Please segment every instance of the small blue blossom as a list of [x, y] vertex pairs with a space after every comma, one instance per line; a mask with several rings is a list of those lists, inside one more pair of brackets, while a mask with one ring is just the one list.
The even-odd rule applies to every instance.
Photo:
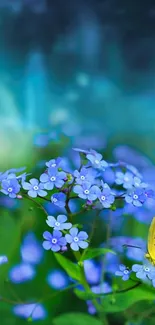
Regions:
[[112, 289], [110, 285], [108, 285], [110, 284], [106, 282], [102, 282], [101, 284], [94, 286], [91, 287], [92, 292], [96, 294], [104, 293], [104, 294], [112, 292]]
[[129, 191], [125, 196], [125, 200], [127, 203], [131, 203], [135, 206], [138, 207], [142, 206], [145, 201], [146, 201], [147, 197], [146, 197], [144, 189], [140, 188], [137, 188], [132, 191]]
[[55, 159], [51, 159], [50, 161], [46, 162], [46, 166], [49, 168], [58, 168], [56, 169], [60, 168], [60, 165], [62, 161], [62, 158], [59, 157]]
[[64, 180], [66, 179], [66, 173], [62, 171], [60, 172], [56, 169], [58, 168], [50, 167], [47, 173], [43, 173], [40, 177], [40, 180], [43, 184], [44, 182], [44, 188], [48, 190], [52, 190], [54, 187], [55, 185], [57, 188], [61, 188], [64, 184]]
[[73, 150], [78, 152], [81, 153], [85, 154], [89, 154], [89, 150], [86, 150], [78, 148], [73, 148]]
[[129, 279], [131, 271], [124, 265], [122, 264], [123, 265], [119, 265], [119, 271], [116, 271], [115, 274], [117, 276], [123, 277], [122, 278], [123, 281], [127, 281]]
[[88, 283], [92, 285], [94, 285], [100, 282], [102, 270], [101, 269], [100, 264], [95, 261], [90, 259], [91, 260], [85, 260], [84, 263], [84, 269], [86, 278]]
[[110, 253], [108, 253], [105, 255], [104, 266], [105, 272], [115, 274], [116, 271], [118, 270], [120, 262], [118, 255], [116, 255], [112, 253], [108, 252]]
[[155, 199], [155, 191], [151, 189], [145, 189], [145, 194], [146, 198], [148, 198]]
[[99, 196], [99, 200], [103, 207], [105, 208], [109, 208], [113, 203], [115, 199], [115, 197], [110, 188], [106, 183], [106, 185], [103, 189]]
[[3, 255], [0, 255], [0, 265], [4, 264], [8, 262], [8, 260], [7, 256]]
[[61, 231], [66, 229], [70, 229], [72, 226], [72, 224], [70, 223], [66, 223], [67, 219], [68, 218], [64, 215], [59, 215], [57, 218], [57, 219], [52, 216], [48, 216], [46, 222], [49, 226], [54, 228], [54, 230], [59, 230]]
[[42, 305], [38, 303], [34, 303], [30, 304], [20, 304], [13, 307], [13, 313], [16, 315], [25, 319], [32, 318], [32, 320], [41, 320], [45, 319], [47, 315], [46, 311]]
[[67, 275], [61, 270], [53, 270], [48, 274], [47, 278], [47, 282], [51, 288], [52, 287], [54, 289], [61, 290], [65, 288], [69, 285], [69, 279]]
[[140, 178], [142, 178], [142, 176], [139, 172], [135, 166], [128, 164], [123, 163], [125, 164], [123, 165], [137, 177]]
[[121, 185], [126, 189], [131, 189], [133, 186], [134, 181], [134, 177], [132, 173], [128, 172], [125, 173], [125, 174], [122, 172], [116, 172], [116, 176], [115, 183], [119, 185]]
[[36, 273], [36, 272], [33, 266], [29, 264], [25, 263], [21, 263], [21, 264], [16, 265], [10, 270], [9, 275], [10, 280], [14, 283], [23, 283], [31, 280], [35, 277]]
[[148, 186], [149, 185], [143, 182], [142, 181], [140, 178], [136, 177], [134, 177], [133, 182], [134, 187], [141, 188], [147, 188]]
[[16, 198], [18, 193], [19, 193], [20, 189], [20, 187], [21, 187], [16, 179], [17, 178], [12, 178], [8, 179], [2, 180], [1, 186], [2, 186], [1, 192], [7, 195], [9, 195], [10, 198]]
[[151, 279], [149, 280], [154, 280], [155, 278], [155, 267], [147, 261], [146, 262], [144, 265], [134, 264], [132, 267], [132, 271], [136, 273], [136, 277], [139, 279], [144, 280]]
[[41, 261], [43, 257], [43, 251], [44, 253], [42, 246], [38, 240], [37, 239], [34, 233], [30, 232], [24, 237], [24, 239], [22, 243], [20, 251], [22, 259], [25, 263], [30, 263], [34, 265], [39, 264]]
[[82, 185], [83, 184], [86, 182], [88, 182], [92, 184], [94, 182], [96, 175], [96, 171], [91, 168], [85, 168], [83, 167], [80, 171], [76, 170], [74, 171], [74, 175], [76, 184]]
[[64, 193], [60, 192], [61, 193], [56, 193], [51, 196], [51, 202], [55, 205], [61, 208], [64, 208], [66, 203], [66, 195]]
[[100, 193], [100, 189], [95, 185], [91, 186], [91, 185], [92, 184], [87, 182], [82, 185], [75, 185], [73, 189], [74, 193], [78, 194], [79, 197], [83, 199], [88, 199], [86, 200], [92, 201], [96, 200]]
[[36, 198], [37, 196], [38, 195], [42, 197], [46, 196], [48, 192], [44, 191], [44, 187], [43, 184], [39, 183], [39, 181], [37, 179], [33, 178], [29, 181], [29, 184], [28, 182], [24, 182], [23, 184], [23, 188], [26, 190], [28, 190], [28, 195], [31, 197]]
[[102, 160], [102, 156], [99, 152], [98, 154], [95, 150], [90, 150], [90, 154], [89, 152], [86, 156], [87, 158], [91, 163], [94, 168], [100, 169], [104, 171], [108, 166], [108, 163], [104, 160]]
[[96, 314], [97, 313], [96, 309], [91, 300], [87, 300], [89, 301], [86, 301], [88, 308], [88, 313], [92, 315]]
[[88, 236], [88, 234], [86, 232], [82, 231], [81, 230], [78, 234], [78, 228], [73, 228], [68, 232], [71, 234], [66, 234], [65, 236], [67, 243], [69, 243], [71, 248], [73, 249], [71, 250], [78, 251], [80, 247], [81, 248], [84, 249], [88, 247], [88, 243], [84, 240], [87, 240]]
[[43, 246], [45, 250], [52, 250], [54, 252], [58, 252], [61, 248], [61, 247], [66, 245], [66, 241], [65, 237], [62, 237], [62, 233], [60, 231], [56, 230], [54, 230], [52, 235], [50, 232], [46, 231], [43, 234], [44, 239], [47, 239], [43, 242]]

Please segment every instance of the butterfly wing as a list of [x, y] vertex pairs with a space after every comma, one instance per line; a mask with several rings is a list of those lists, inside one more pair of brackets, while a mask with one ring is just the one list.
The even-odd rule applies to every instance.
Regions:
[[155, 263], [155, 217], [154, 217], [151, 223], [148, 234], [148, 249], [149, 257], [150, 255], [152, 261]]

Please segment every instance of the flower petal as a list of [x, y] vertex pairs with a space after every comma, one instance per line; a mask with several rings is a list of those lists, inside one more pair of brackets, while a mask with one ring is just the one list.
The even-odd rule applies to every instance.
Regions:
[[74, 228], [71, 228], [69, 232], [70, 232], [71, 236], [75, 237], [76, 235], [77, 237], [78, 232], [78, 228], [72, 227]]
[[43, 233], [43, 238], [49, 240], [53, 239], [52, 238], [52, 236], [50, 232], [46, 231]]
[[46, 250], [50, 250], [51, 248], [51, 242], [47, 241], [44, 241], [43, 244], [43, 248]]
[[69, 229], [73, 226], [72, 225], [71, 223], [63, 223], [63, 225], [62, 223], [60, 227], [62, 231], [64, 229]]
[[43, 190], [39, 190], [38, 193], [39, 196], [44, 197], [47, 195], [47, 192]]
[[51, 246], [51, 250], [55, 252], [59, 251], [60, 249], [60, 245], [59, 244], [55, 244]]
[[30, 183], [34, 186], [39, 184], [39, 183], [38, 179], [32, 178], [30, 181]]
[[88, 247], [88, 243], [85, 241], [79, 241], [78, 244], [80, 248], [84, 249]]
[[23, 182], [22, 187], [23, 185], [23, 189], [28, 190], [30, 190], [32, 187], [32, 185], [27, 182]]
[[77, 243], [73, 242], [72, 242], [70, 246], [71, 246], [72, 250], [77, 251], [79, 250], [79, 247]]
[[73, 238], [70, 234], [66, 234], [65, 237], [65, 238], [67, 242], [68, 244], [69, 242], [69, 244], [73, 242]]
[[33, 198], [36, 198], [37, 196], [37, 191], [33, 190], [29, 190], [28, 193], [29, 196]]
[[43, 182], [47, 182], [49, 180], [49, 176], [45, 173], [43, 173], [40, 177], [40, 181]]
[[67, 220], [67, 216], [65, 215], [58, 215], [57, 220], [59, 223], [63, 223]]
[[54, 230], [53, 233], [53, 237], [57, 238], [57, 239], [62, 237], [62, 235], [61, 231], [57, 230]]
[[48, 216], [46, 222], [50, 227], [54, 227], [55, 225], [56, 219], [52, 216]]
[[86, 240], [88, 238], [88, 234], [86, 232], [82, 231], [80, 231], [78, 236], [79, 240]]

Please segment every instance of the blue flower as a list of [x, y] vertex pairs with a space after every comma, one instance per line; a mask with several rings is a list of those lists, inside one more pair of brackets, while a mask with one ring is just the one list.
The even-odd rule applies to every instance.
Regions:
[[123, 165], [137, 177], [140, 178], [142, 178], [142, 176], [139, 172], [135, 166], [128, 164], [123, 163], [125, 164]]
[[62, 158], [59, 157], [55, 159], [51, 159], [50, 161], [46, 162], [46, 166], [49, 168], [58, 168], [56, 169], [60, 168], [60, 165], [62, 161]]
[[101, 278], [101, 268], [99, 263], [97, 263], [93, 260], [85, 260], [84, 263], [84, 269], [86, 278], [88, 283], [92, 285], [99, 283]]
[[21, 246], [21, 248], [20, 250], [22, 259], [25, 263], [38, 264], [40, 263], [43, 257], [43, 249], [40, 243], [36, 238], [34, 234], [34, 233], [29, 232], [25, 237]]
[[66, 288], [69, 284], [69, 279], [67, 275], [61, 270], [53, 270], [48, 274], [47, 279], [47, 281], [51, 288], [52, 287], [54, 289], [60, 290]]
[[93, 183], [96, 176], [96, 171], [91, 168], [84, 168], [84, 167], [80, 170], [82, 171], [75, 170], [74, 173], [75, 181], [76, 183], [81, 185], [85, 183], [86, 182], [90, 182], [91, 184]]
[[7, 195], [9, 195], [10, 198], [16, 198], [18, 193], [19, 193], [20, 189], [20, 187], [21, 187], [16, 179], [17, 178], [9, 178], [11, 179], [6, 179], [2, 180], [2, 184], [1, 182], [2, 187], [1, 192]]
[[123, 277], [122, 278], [123, 281], [127, 281], [129, 279], [131, 271], [124, 265], [119, 265], [119, 271], [116, 271], [115, 274], [117, 276]]
[[66, 245], [66, 240], [63, 236], [62, 238], [62, 233], [59, 231], [58, 230], [54, 230], [52, 235], [50, 232], [46, 231], [43, 234], [44, 239], [47, 239], [43, 242], [43, 246], [45, 250], [52, 250], [54, 252], [58, 252], [61, 248], [61, 247]]
[[15, 265], [10, 271], [9, 276], [10, 280], [14, 283], [22, 283], [31, 280], [35, 277], [36, 273], [34, 267], [29, 264], [25, 263], [20, 263], [22, 264]]
[[134, 177], [132, 173], [128, 172], [125, 173], [125, 174], [121, 172], [116, 172], [116, 177], [115, 182], [116, 184], [121, 185], [126, 189], [131, 189], [133, 186], [134, 181]]
[[81, 153], [85, 154], [89, 154], [90, 151], [88, 150], [86, 150], [78, 148], [73, 148], [73, 150], [78, 152]]
[[143, 182], [142, 181], [139, 177], [134, 177], [133, 182], [134, 187], [141, 188], [147, 188], [148, 186], [149, 185]]
[[61, 231], [66, 229], [70, 229], [72, 226], [72, 224], [70, 223], [66, 223], [67, 217], [64, 215], [59, 215], [56, 220], [53, 216], [48, 216], [46, 222], [49, 226], [54, 228], [54, 230], [59, 230]]
[[109, 252], [109, 254], [108, 252], [105, 256], [104, 262], [105, 260], [104, 266], [105, 272], [115, 274], [115, 273], [118, 269], [119, 265], [119, 261], [120, 263], [118, 255], [114, 255], [114, 254]]
[[145, 189], [145, 194], [146, 198], [148, 198], [155, 199], [155, 194], [154, 190], [150, 189]]
[[55, 205], [61, 208], [64, 208], [66, 203], [66, 195], [64, 193], [60, 192], [61, 193], [56, 193], [51, 196], [51, 202]]
[[50, 167], [47, 173], [43, 173], [40, 177], [40, 180], [43, 184], [44, 182], [44, 188], [48, 190], [52, 190], [54, 187], [55, 185], [57, 188], [61, 188], [64, 184], [64, 180], [66, 177], [66, 173], [62, 171], [60, 172], [56, 169], [58, 168]]
[[95, 185], [91, 186], [91, 183], [86, 182], [86, 184], [85, 182], [82, 186], [80, 185], [75, 185], [73, 189], [73, 190], [80, 198], [90, 200], [88, 201], [92, 201], [96, 200], [100, 193], [100, 189]]
[[96, 294], [105, 293], [105, 294], [108, 293], [112, 292], [112, 289], [110, 285], [108, 285], [110, 284], [106, 282], [102, 282], [102, 283], [96, 286], [91, 287], [92, 292]]
[[3, 255], [0, 255], [0, 265], [4, 264], [8, 262], [8, 260], [7, 256]]
[[37, 179], [33, 178], [30, 181], [30, 183], [26, 182], [23, 183], [23, 188], [26, 190], [28, 190], [28, 195], [31, 197], [36, 198], [37, 196], [38, 195], [42, 197], [46, 196], [47, 194], [47, 192], [43, 190], [44, 188], [43, 184], [39, 183], [39, 181]]
[[91, 300], [87, 300], [86, 302], [88, 307], [88, 313], [92, 315], [96, 314], [97, 313], [96, 309]]
[[13, 307], [13, 313], [16, 315], [26, 319], [31, 318], [33, 319], [31, 320], [41, 320], [46, 318], [47, 314], [44, 308], [41, 304], [37, 303], [33, 303], [31, 304], [20, 304]]
[[127, 203], [131, 203], [135, 206], [139, 207], [143, 205], [143, 204], [146, 200], [146, 196], [144, 190], [145, 189], [140, 188], [136, 188], [138, 189], [134, 189], [133, 191], [128, 192], [125, 196], [125, 200]]
[[104, 160], [102, 160], [102, 156], [99, 152], [98, 154], [95, 150], [90, 150], [90, 154], [89, 152], [86, 156], [87, 158], [91, 163], [93, 167], [99, 169], [104, 170], [108, 167], [108, 163]]
[[78, 234], [78, 230], [77, 228], [73, 228], [68, 232], [71, 234], [66, 234], [65, 236], [67, 243], [69, 243], [71, 248], [73, 249], [71, 250], [78, 251], [80, 247], [81, 248], [84, 249], [88, 247], [88, 243], [84, 240], [87, 240], [88, 236], [88, 234], [86, 232], [82, 231], [81, 230]]
[[144, 265], [134, 264], [132, 267], [132, 271], [136, 273], [136, 277], [139, 279], [144, 280], [151, 279], [151, 280], [155, 279], [155, 267], [152, 265], [147, 261], [146, 262]]
[[104, 208], [109, 208], [113, 203], [115, 199], [114, 195], [111, 190], [109, 186], [106, 184], [105, 184], [103, 189], [99, 196], [100, 203], [102, 204]]

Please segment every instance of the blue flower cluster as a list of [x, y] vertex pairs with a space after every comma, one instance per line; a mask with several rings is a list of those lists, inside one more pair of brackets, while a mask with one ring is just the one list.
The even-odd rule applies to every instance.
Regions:
[[[47, 224], [54, 229], [52, 233], [45, 231], [43, 235], [44, 239], [43, 246], [46, 250], [51, 250], [55, 252], [67, 250], [67, 244], [69, 244], [72, 250], [77, 251], [88, 247], [88, 234], [84, 231], [79, 231], [79, 226], [71, 223], [70, 217], [73, 213], [70, 209], [72, 199], [86, 200], [83, 206], [86, 210], [94, 209], [101, 210], [110, 209], [114, 210], [118, 206], [117, 202], [120, 200], [126, 205], [131, 205], [134, 207], [140, 207], [150, 200], [155, 198], [155, 192], [145, 181], [144, 183], [142, 176], [134, 166], [121, 162], [113, 163], [109, 163], [103, 159], [102, 155], [94, 150], [85, 150], [74, 148], [74, 152], [79, 152], [80, 161], [79, 168], [74, 170], [66, 164], [65, 158], [55, 158], [45, 163], [45, 169], [39, 178], [31, 178], [27, 181], [28, 174], [25, 173], [18, 175], [24, 169], [12, 169], [0, 174], [0, 191], [11, 198], [22, 199], [24, 195], [33, 199], [39, 197], [62, 210], [64, 214], [58, 215], [57, 219], [53, 216], [48, 215]], [[108, 182], [107, 171], [112, 175]]]
[[132, 273], [135, 273], [136, 277], [141, 280], [145, 282], [147, 282], [151, 281], [151, 282], [154, 288], [155, 286], [155, 268], [147, 259], [142, 265], [140, 264], [134, 264], [132, 267], [132, 269], [130, 269], [124, 265], [123, 264], [119, 265], [119, 271], [118, 269], [115, 273], [116, 276], [120, 276], [121, 277], [123, 281], [127, 281], [130, 277]]
[[[67, 217], [64, 215], [58, 215], [57, 219], [56, 219], [52, 216], [48, 216], [46, 221], [49, 226], [53, 228], [53, 233], [51, 234], [50, 232], [46, 231], [42, 234], [45, 240], [43, 244], [44, 249], [48, 250], [52, 250], [54, 252], [63, 251], [67, 250], [67, 243], [69, 243], [72, 250], [77, 251], [81, 248], [84, 249], [88, 247], [88, 241], [87, 243], [88, 236], [86, 232], [82, 231], [78, 232], [78, 228], [74, 227], [71, 226], [73, 225], [69, 222], [65, 222], [67, 221]], [[69, 233], [66, 233], [66, 230], [69, 230]], [[64, 232], [65, 236], [62, 236]]]

